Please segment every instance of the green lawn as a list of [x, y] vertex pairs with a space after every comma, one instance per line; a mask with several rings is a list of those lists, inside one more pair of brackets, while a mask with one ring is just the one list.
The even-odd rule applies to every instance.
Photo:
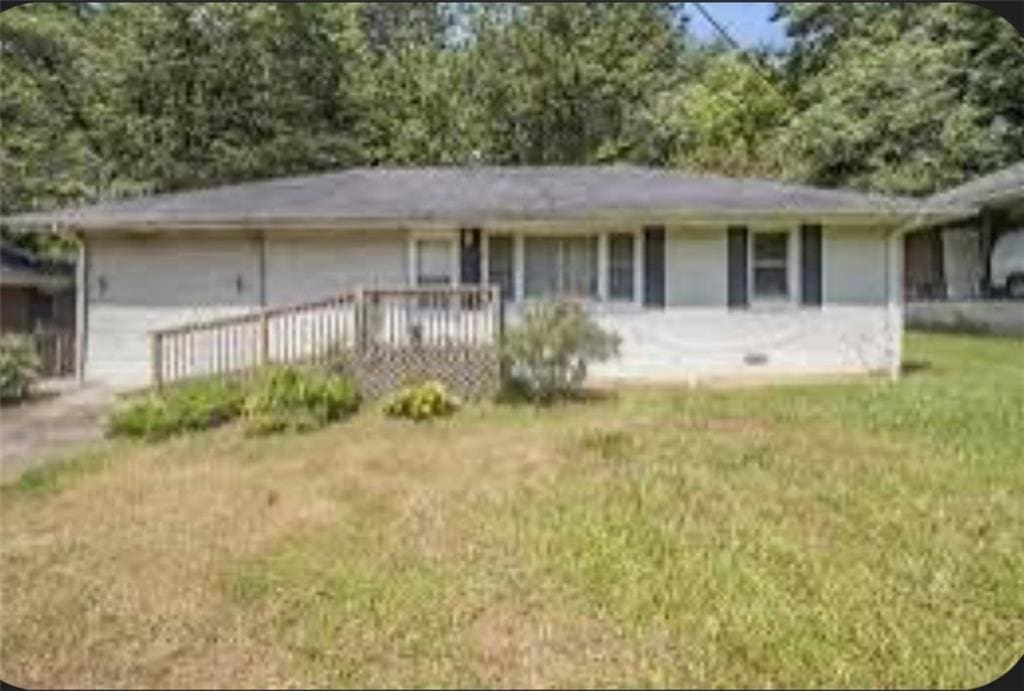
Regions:
[[254, 440], [231, 428], [150, 445], [106, 444], [65, 468], [36, 473], [0, 494], [1, 678], [19, 685], [255, 686], [260, 685], [518, 685], [971, 687], [998, 677], [1024, 650], [1024, 340], [911, 333], [905, 350], [910, 372], [899, 384], [879, 380], [734, 389], [638, 389], [551, 409], [482, 405], [426, 426], [388, 419], [371, 409], [320, 433]]

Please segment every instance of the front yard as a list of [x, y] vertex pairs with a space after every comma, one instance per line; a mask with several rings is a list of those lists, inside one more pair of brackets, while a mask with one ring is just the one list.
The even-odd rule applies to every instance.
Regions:
[[0, 679], [23, 686], [386, 686], [555, 685], [961, 687], [981, 685], [1004, 672], [1024, 651], [1024, 340], [911, 334], [907, 343], [908, 376], [898, 385], [879, 380], [725, 390], [645, 389], [539, 410], [524, 406], [479, 406], [430, 425], [389, 420], [373, 410], [311, 435], [251, 439], [231, 427], [153, 445], [109, 441], [67, 464], [31, 472], [0, 493]]

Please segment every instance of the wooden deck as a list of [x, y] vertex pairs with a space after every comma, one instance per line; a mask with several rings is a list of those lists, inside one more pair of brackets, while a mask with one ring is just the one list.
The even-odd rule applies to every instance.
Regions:
[[314, 302], [266, 309], [242, 315], [188, 324], [151, 332], [151, 381], [154, 386], [200, 377], [245, 375], [270, 364], [318, 364], [341, 367], [357, 378], [365, 396], [374, 397], [405, 383], [428, 378], [441, 380], [463, 395], [480, 396], [498, 384], [498, 356], [504, 321], [500, 292], [496, 286], [444, 287], [432, 288], [359, 289]]

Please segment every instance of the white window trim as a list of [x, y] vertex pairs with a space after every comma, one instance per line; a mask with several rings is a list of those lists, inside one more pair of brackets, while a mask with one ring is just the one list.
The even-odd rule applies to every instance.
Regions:
[[[749, 228], [747, 243], [747, 297], [749, 306], [778, 307], [798, 306], [801, 301], [800, 290], [799, 257], [799, 232], [792, 227], [780, 226], [767, 226], [759, 228]], [[760, 297], [756, 295], [754, 280], [755, 259], [754, 254], [755, 236], [761, 234], [777, 234], [783, 232], [786, 236], [787, 249], [786, 259], [787, 296], [783, 298]]]
[[[644, 304], [645, 287], [645, 234], [642, 229], [634, 230], [634, 298], [633, 303], [636, 307], [643, 308]], [[666, 256], [665, 265], [665, 274], [664, 279], [667, 283], [669, 269], [667, 255], [669, 238], [667, 229], [666, 228], [665, 245]]]
[[[643, 272], [642, 262], [643, 258], [643, 250], [641, 245], [643, 237], [643, 231], [631, 230], [611, 231], [604, 234], [603, 263], [601, 268], [606, 291], [601, 296], [603, 302], [613, 305], [627, 305], [632, 304], [643, 305], [643, 292], [642, 288]], [[611, 235], [632, 235], [633, 265], [633, 293], [632, 298], [612, 297], [610, 293], [610, 272], [611, 266], [610, 245], [610, 239]]]
[[[599, 304], [605, 302], [602, 298], [600, 292], [601, 275], [600, 270], [602, 265], [601, 254], [601, 233], [596, 231], [586, 231], [582, 232], [568, 232], [533, 234], [524, 234], [523, 243], [523, 258], [521, 264], [523, 275], [524, 296], [523, 301], [527, 303], [539, 303], [551, 298], [546, 296], [541, 297], [525, 295], [525, 243], [528, 238], [554, 238], [559, 240], [567, 238], [572, 239], [583, 238], [589, 240], [596, 240], [597, 248], [597, 264], [596, 268], [598, 283], [596, 296], [584, 295], [562, 296], [574, 301], [581, 301], [594, 304]], [[564, 256], [560, 245], [559, 256], [560, 261]]]
[[[511, 237], [512, 242], [514, 295], [510, 297], [511, 301], [522, 304], [536, 303], [544, 299], [533, 297], [527, 298], [525, 294], [525, 242], [528, 237], [570, 237], [577, 236], [596, 237], [598, 246], [597, 265], [598, 276], [597, 296], [585, 298], [586, 303], [597, 305], [631, 305], [642, 307], [644, 294], [643, 229], [627, 228], [611, 230], [552, 230], [532, 231], [495, 229], [484, 231], [481, 243], [482, 251], [481, 269], [483, 280], [489, 280], [489, 244], [491, 236]], [[634, 293], [632, 299], [611, 299], [609, 293], [610, 244], [609, 236], [613, 234], [628, 234], [633, 236], [633, 247]]]
[[459, 238], [457, 233], [447, 232], [419, 232], [410, 234], [408, 245], [408, 269], [409, 285], [413, 287], [419, 287], [419, 277], [418, 272], [419, 260], [419, 242], [424, 241], [444, 241], [449, 243], [449, 261], [450, 275], [449, 286], [460, 286], [459, 245]]
[[523, 233], [515, 233], [513, 236], [513, 265], [515, 296], [515, 303], [522, 304], [525, 299], [525, 238]]
[[598, 242], [597, 271], [598, 273], [597, 300], [603, 303], [607, 303], [611, 300], [610, 293], [610, 275], [609, 277], [611, 263], [610, 250], [610, 232], [602, 232], [598, 234]]

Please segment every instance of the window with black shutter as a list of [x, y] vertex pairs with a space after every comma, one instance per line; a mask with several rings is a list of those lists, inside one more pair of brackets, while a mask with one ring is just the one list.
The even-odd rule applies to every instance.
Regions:
[[747, 263], [748, 233], [746, 226], [730, 226], [728, 230], [727, 250], [728, 278], [728, 305], [732, 308], [742, 308], [748, 305], [747, 275], [748, 271]]
[[822, 229], [820, 225], [803, 225], [801, 229], [801, 301], [803, 305], [814, 306], [821, 306], [823, 297], [822, 282]]
[[665, 230], [663, 226], [646, 226], [644, 230], [644, 305], [650, 307], [662, 307], [665, 303]]
[[634, 241], [634, 235], [630, 233], [611, 233], [608, 239], [608, 292], [610, 300], [623, 301], [632, 301], [634, 297], [634, 270], [635, 266]]

